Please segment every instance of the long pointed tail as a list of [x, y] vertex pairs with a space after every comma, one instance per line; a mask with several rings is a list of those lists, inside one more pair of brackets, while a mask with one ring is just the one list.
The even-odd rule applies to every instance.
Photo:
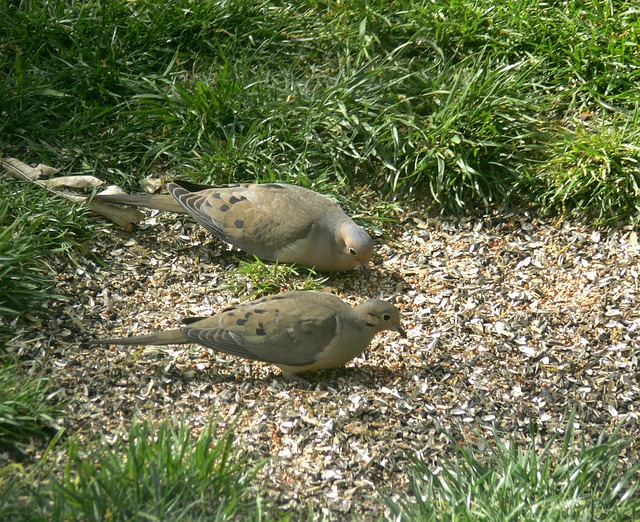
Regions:
[[91, 340], [87, 344], [96, 345], [157, 345], [180, 344], [190, 343], [191, 341], [183, 336], [180, 329], [176, 329], [163, 332], [154, 333], [154, 334], [136, 336], [124, 338], [118, 338], [98, 340]]
[[134, 194], [121, 194], [99, 195], [94, 196], [95, 200], [132, 206], [154, 209], [171, 212], [185, 213], [186, 212], [180, 204], [170, 195]]

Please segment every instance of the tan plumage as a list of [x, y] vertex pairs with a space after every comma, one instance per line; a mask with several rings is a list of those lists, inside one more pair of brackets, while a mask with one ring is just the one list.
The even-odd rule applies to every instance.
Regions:
[[405, 336], [401, 325], [399, 311], [390, 303], [380, 300], [369, 300], [353, 308], [333, 294], [309, 291], [292, 291], [238, 305], [212, 317], [186, 321], [187, 325], [178, 329], [147, 335], [126, 338], [91, 341], [91, 344], [156, 345], [196, 343], [220, 352], [252, 360], [271, 363], [281, 368], [285, 375], [292, 375], [306, 371], [330, 368], [341, 366], [364, 351], [378, 332], [385, 330], [394, 330]]
[[323, 271], [343, 271], [362, 266], [366, 271], [373, 252], [373, 243], [366, 231], [351, 220], [333, 200], [309, 189], [282, 183], [252, 184], [242, 184], [213, 187], [180, 182], [166, 185], [171, 195], [132, 195], [124, 194], [95, 196], [97, 200], [177, 212], [187, 213], [216, 237], [264, 260], [293, 263]]

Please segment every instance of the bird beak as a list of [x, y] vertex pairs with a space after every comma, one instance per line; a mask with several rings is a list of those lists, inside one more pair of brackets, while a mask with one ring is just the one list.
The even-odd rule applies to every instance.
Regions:
[[364, 274], [366, 280], [367, 278], [367, 281], [370, 277], [370, 268], [368, 264], [362, 264], [360, 265]]
[[406, 339], [407, 337], [407, 335], [405, 331], [400, 324], [396, 328], [396, 330], [402, 337]]

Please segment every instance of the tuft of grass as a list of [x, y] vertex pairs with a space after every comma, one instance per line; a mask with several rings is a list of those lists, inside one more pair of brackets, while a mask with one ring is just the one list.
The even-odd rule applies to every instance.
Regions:
[[[319, 276], [313, 269], [302, 268], [292, 265], [276, 263], [267, 263], [255, 257], [252, 261], [241, 261], [240, 266], [235, 272], [237, 284], [234, 290], [238, 293], [246, 293], [251, 298], [279, 293], [284, 288], [292, 286], [291, 290], [321, 290], [328, 279], [326, 276]], [[295, 278], [294, 284], [290, 282]]]
[[28, 520], [29, 515], [33, 516], [33, 512], [30, 509], [25, 507], [23, 501], [25, 497], [26, 485], [26, 480], [20, 466], [16, 465], [0, 467], [0, 517], [4, 520]]
[[266, 520], [261, 503], [252, 490], [251, 483], [258, 468], [239, 455], [233, 446], [233, 434], [231, 430], [216, 440], [214, 427], [210, 424], [196, 437], [183, 421], [178, 427], [168, 419], [156, 427], [148, 422], [134, 422], [130, 430], [116, 441], [112, 447], [105, 445], [88, 449], [75, 438], [70, 441], [63, 475], [41, 483], [31, 496], [41, 519], [55, 520], [88, 520], [92, 521], [113, 520]]
[[11, 219], [8, 214], [9, 203], [5, 200], [0, 200], [0, 314], [8, 316], [16, 316], [29, 310], [37, 303], [42, 301], [48, 296], [46, 292], [51, 283], [47, 275], [46, 264], [42, 258], [45, 248], [42, 242], [33, 233], [38, 228], [29, 226], [25, 218]]
[[612, 223], [620, 220], [620, 216], [628, 216], [635, 225], [640, 218], [640, 112], [637, 112], [633, 122], [604, 124], [600, 122], [594, 122], [588, 125], [579, 122], [574, 129], [562, 129], [557, 132], [557, 139], [549, 146], [549, 160], [539, 166], [533, 174], [535, 182], [530, 185], [539, 192], [538, 198], [543, 209], [548, 212], [557, 211], [572, 215], [592, 215], [601, 223]]
[[629, 444], [615, 433], [609, 439], [602, 434], [595, 446], [588, 447], [582, 438], [579, 445], [574, 442], [574, 412], [569, 418], [561, 448], [556, 452], [554, 437], [541, 449], [534, 434], [529, 448], [519, 448], [513, 439], [506, 444], [496, 435], [493, 446], [487, 442], [482, 455], [469, 446], [460, 448], [456, 457], [444, 460], [444, 466], [437, 472], [432, 471], [426, 462], [418, 458], [412, 458], [414, 466], [411, 482], [411, 496], [403, 496], [396, 500], [388, 497], [386, 501], [396, 520], [417, 521], [455, 520], [460, 521], [491, 520], [536, 521], [590, 520], [615, 521], [636, 519], [640, 513], [640, 499], [637, 494], [640, 463], [623, 465], [622, 461]]
[[2, 357], [0, 371], [0, 446], [7, 448], [16, 448], [30, 441], [33, 437], [48, 438], [54, 433], [60, 430], [59, 420], [63, 412], [63, 406], [56, 399], [57, 392], [53, 390], [50, 380], [44, 377], [23, 375], [21, 368], [7, 357]]
[[47, 299], [52, 297], [51, 290], [55, 273], [48, 263], [53, 257], [66, 255], [81, 239], [91, 233], [91, 227], [87, 224], [88, 213], [79, 206], [39, 192], [23, 183], [2, 182], [0, 184], [0, 315], [12, 318], [38, 308]]
[[[267, 506], [263, 504], [252, 486], [252, 481], [260, 467], [239, 454], [233, 443], [232, 429], [217, 438], [214, 424], [209, 424], [197, 435], [182, 422], [178, 425], [172, 420], [166, 419], [157, 425], [135, 420], [130, 429], [111, 445], [82, 441], [76, 435], [53, 451], [57, 438], [51, 443], [38, 463], [25, 468], [18, 464], [0, 467], [0, 517], [4, 520], [40, 520], [45, 521], [88, 520], [92, 521], [111, 520], [205, 520], [210, 521], [245, 520], [265, 521], [277, 520], [265, 511]], [[285, 515], [276, 519], [287, 520]]]

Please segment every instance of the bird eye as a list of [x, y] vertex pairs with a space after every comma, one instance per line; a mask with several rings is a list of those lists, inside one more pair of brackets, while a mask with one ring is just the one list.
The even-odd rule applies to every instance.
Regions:
[[357, 254], [356, 250], [352, 247], [349, 247], [349, 252], [351, 255], [355, 255]]
[[386, 313], [382, 315], [382, 319], [385, 321], [389, 321], [391, 319], [391, 315], [387, 313]]

